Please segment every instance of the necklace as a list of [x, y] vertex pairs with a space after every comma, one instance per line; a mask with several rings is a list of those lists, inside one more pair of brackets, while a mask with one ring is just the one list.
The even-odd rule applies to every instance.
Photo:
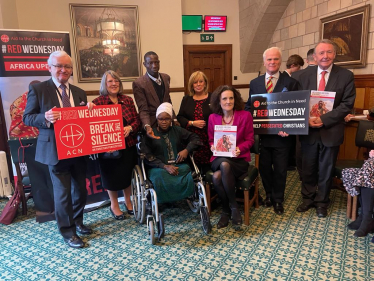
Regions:
[[234, 116], [234, 112], [229, 121], [230, 122], [226, 122], [224, 118], [224, 116], [222, 116], [222, 119], [223, 123], [227, 125], [232, 123]]

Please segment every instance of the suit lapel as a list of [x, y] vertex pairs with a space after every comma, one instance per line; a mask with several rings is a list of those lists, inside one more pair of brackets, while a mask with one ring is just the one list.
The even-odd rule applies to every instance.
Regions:
[[73, 94], [74, 106], [76, 107], [82, 105], [80, 104], [83, 100], [84, 103], [83, 99], [82, 101], [78, 94], [72, 86], [70, 83], [69, 85], [71, 92], [72, 96]]
[[[284, 87], [283, 74], [279, 72], [279, 78], [276, 85], [275, 86], [273, 92], [282, 92], [282, 91]], [[287, 75], [289, 74], [284, 74]]]
[[168, 82], [166, 78], [163, 74], [160, 73], [160, 75], [162, 79], [164, 86], [164, 93], [163, 102], [167, 102], [169, 101], [169, 97], [170, 93], [169, 94], [170, 89], [170, 85], [169, 87]]
[[331, 89], [336, 89], [335, 83], [336, 85], [338, 78], [338, 74], [337, 69], [334, 64], [333, 66], [328, 80], [328, 81], [325, 88], [325, 91], [331, 91]]
[[51, 77], [50, 81], [49, 79], [47, 85], [48, 94], [52, 102], [52, 104], [58, 108], [62, 107], [60, 105], [60, 104], [59, 100], [57, 96], [57, 90], [55, 85]]
[[267, 93], [266, 88], [265, 75], [263, 75], [259, 77], [260, 81], [259, 82], [261, 83], [258, 83], [258, 89], [257, 93]]
[[316, 90], [318, 89], [317, 84], [317, 75], [318, 67], [314, 67], [316, 68], [311, 68], [311, 71], [309, 77], [309, 84], [310, 82], [308, 89], [312, 90]]
[[147, 72], [144, 76], [145, 86], [147, 90], [147, 92], [151, 93], [151, 95], [153, 98], [156, 104], [159, 104], [159, 99], [155, 90], [152, 83], [151, 79], [149, 78]]

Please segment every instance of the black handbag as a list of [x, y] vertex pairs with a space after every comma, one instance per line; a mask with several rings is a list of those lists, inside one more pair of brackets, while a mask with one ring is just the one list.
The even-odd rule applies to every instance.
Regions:
[[100, 158], [105, 159], [117, 159], [121, 158], [122, 154], [121, 151], [117, 150], [116, 150], [112, 152], [106, 152], [99, 155]]

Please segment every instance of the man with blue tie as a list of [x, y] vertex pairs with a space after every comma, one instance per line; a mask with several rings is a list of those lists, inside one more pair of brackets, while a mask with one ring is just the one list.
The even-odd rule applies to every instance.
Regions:
[[52, 76], [49, 80], [36, 84], [30, 85], [23, 120], [26, 125], [39, 128], [39, 134], [36, 151], [35, 160], [48, 166], [53, 186], [54, 201], [55, 209], [55, 216], [59, 230], [65, 241], [70, 247], [76, 248], [80, 248], [84, 247], [84, 243], [77, 233], [84, 234], [91, 234], [92, 230], [83, 224], [83, 213], [86, 202], [87, 195], [86, 184], [86, 163], [84, 158], [80, 157], [62, 160], [58, 160], [54, 128], [54, 124], [59, 118], [59, 113], [52, 109], [56, 108], [82, 106], [88, 105], [89, 109], [92, 109], [92, 104], [88, 103], [86, 93], [81, 89], [73, 85], [68, 82], [73, 70], [71, 57], [65, 51], [56, 51], [49, 56], [48, 63], [48, 69]]
[[[281, 131], [276, 135], [260, 135], [261, 143], [259, 165], [259, 169], [263, 185], [266, 193], [265, 206], [269, 207], [273, 206], [275, 214], [281, 215], [285, 212], [283, 205], [287, 174], [287, 167], [289, 152], [293, 144], [293, 140], [294, 136], [290, 136], [285, 132]], [[250, 89], [249, 98], [246, 104], [245, 109], [249, 111], [251, 107], [251, 95], [268, 93], [293, 91], [298, 90], [298, 82], [286, 74], [279, 71], [282, 60], [281, 50], [275, 46], [266, 50], [263, 54], [264, 65], [266, 69], [266, 73], [254, 79], [250, 83]]]

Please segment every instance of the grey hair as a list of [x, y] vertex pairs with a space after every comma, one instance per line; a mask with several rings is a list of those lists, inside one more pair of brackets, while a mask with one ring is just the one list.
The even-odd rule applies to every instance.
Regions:
[[278, 47], [273, 47], [266, 49], [263, 54], [263, 60], [265, 60], [266, 54], [268, 51], [276, 50], [280, 54], [280, 58], [282, 58], [282, 52], [280, 48]]
[[336, 44], [332, 41], [328, 39], [323, 39], [319, 41], [316, 45], [314, 49], [314, 54], [316, 54], [316, 49], [319, 44], [329, 44], [333, 46], [335, 54], [337, 49], [337, 48]]
[[120, 82], [119, 87], [119, 94], [123, 94], [123, 87], [122, 82], [120, 77], [116, 72], [112, 70], [109, 70], [104, 73], [104, 74], [101, 81], [99, 93], [104, 96], [109, 94], [107, 88], [106, 84], [107, 76], [110, 75], [115, 79], [116, 79]]
[[64, 51], [56, 51], [52, 53], [51, 53], [47, 61], [48, 65], [51, 66], [52, 66], [52, 62], [53, 58], [55, 58], [67, 56], [69, 57], [71, 62], [72, 62], [72, 60], [70, 56], [71, 55], [69, 55]]

